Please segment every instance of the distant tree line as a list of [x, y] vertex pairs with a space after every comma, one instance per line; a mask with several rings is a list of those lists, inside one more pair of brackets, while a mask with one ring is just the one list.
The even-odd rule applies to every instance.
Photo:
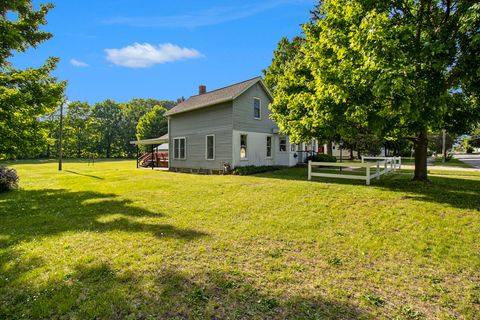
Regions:
[[[129, 143], [133, 140], [155, 138], [167, 133], [168, 129], [165, 112], [174, 106], [177, 102], [167, 100], [145, 99], [136, 98], [126, 103], [118, 103], [113, 100], [107, 100], [97, 103], [92, 106], [86, 102], [76, 101], [70, 102], [64, 106], [63, 125], [63, 155], [67, 158], [87, 158], [93, 156], [97, 158], [115, 158], [134, 157], [136, 153], [135, 146]], [[47, 158], [56, 157], [58, 153], [59, 129], [60, 112], [57, 110], [43, 118], [43, 122], [48, 128], [48, 142], [42, 152], [27, 152], [18, 156], [18, 158]]]

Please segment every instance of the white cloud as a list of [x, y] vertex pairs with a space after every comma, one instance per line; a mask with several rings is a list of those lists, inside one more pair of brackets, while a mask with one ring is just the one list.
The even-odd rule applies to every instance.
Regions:
[[87, 67], [90, 65], [86, 63], [75, 59], [71, 59], [70, 62], [70, 64], [76, 67]]
[[194, 49], [184, 48], [178, 46], [170, 43], [161, 44], [157, 46], [146, 43], [141, 44], [139, 43], [135, 43], [132, 45], [118, 49], [105, 49], [107, 56], [107, 60], [117, 65], [132, 68], [143, 68], [150, 67], [156, 64], [161, 64], [185, 59], [198, 58], [203, 56], [200, 52]]

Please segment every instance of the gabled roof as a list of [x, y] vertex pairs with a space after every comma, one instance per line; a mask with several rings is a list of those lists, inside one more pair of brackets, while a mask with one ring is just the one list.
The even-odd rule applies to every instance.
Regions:
[[168, 116], [193, 110], [214, 105], [219, 103], [231, 101], [235, 99], [255, 84], [260, 83], [273, 102], [273, 97], [264, 83], [261, 77], [255, 77], [255, 78], [238, 83], [203, 94], [192, 96], [171, 109], [165, 114]]

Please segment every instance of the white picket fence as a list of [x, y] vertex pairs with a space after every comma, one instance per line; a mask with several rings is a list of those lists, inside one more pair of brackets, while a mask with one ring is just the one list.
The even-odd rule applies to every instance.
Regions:
[[[345, 179], [366, 180], [366, 185], [370, 185], [370, 181], [375, 178], [380, 179], [380, 176], [401, 168], [401, 159], [398, 157], [383, 157], [379, 158], [371, 157], [365, 157], [365, 159], [362, 158], [362, 163], [357, 163], [349, 162], [345, 163], [329, 162], [316, 162], [308, 161], [308, 180], [311, 180], [312, 176], [316, 177], [339, 178]], [[344, 174], [317, 172], [312, 172], [312, 166], [321, 167], [335, 167], [358, 168], [365, 168], [366, 170], [365, 175]], [[375, 162], [366, 162], [363, 160], [374, 160], [379, 159]]]

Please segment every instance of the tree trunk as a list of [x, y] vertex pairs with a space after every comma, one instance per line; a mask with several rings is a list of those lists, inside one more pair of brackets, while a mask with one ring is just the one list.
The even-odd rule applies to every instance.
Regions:
[[106, 158], [110, 158], [111, 156], [111, 149], [112, 139], [109, 134], [108, 136], [107, 134], [106, 147]]
[[423, 130], [420, 134], [415, 141], [415, 169], [414, 180], [421, 181], [428, 181], [427, 170], [427, 152], [428, 144], [427, 131]]
[[332, 142], [328, 142], [327, 147], [327, 154], [330, 156], [334, 155], [333, 154], [333, 147]]
[[354, 160], [353, 148], [350, 148], [350, 160]]

